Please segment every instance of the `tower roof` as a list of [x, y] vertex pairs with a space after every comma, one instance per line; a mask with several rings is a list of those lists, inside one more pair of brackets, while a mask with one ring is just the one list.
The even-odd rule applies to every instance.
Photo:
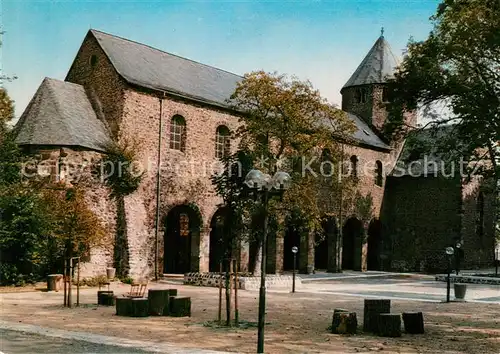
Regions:
[[399, 66], [399, 61], [393, 53], [389, 44], [385, 39], [383, 35], [381, 35], [374, 44], [368, 53], [347, 82], [342, 89], [353, 86], [381, 83], [386, 82], [387, 77], [391, 77], [393, 74], [397, 66]]

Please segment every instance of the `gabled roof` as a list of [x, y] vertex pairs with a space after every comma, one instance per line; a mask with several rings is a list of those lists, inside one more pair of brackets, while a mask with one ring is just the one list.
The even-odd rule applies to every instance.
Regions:
[[146, 88], [174, 93], [204, 102], [223, 106], [227, 106], [227, 100], [235, 90], [237, 82], [241, 80], [241, 76], [156, 49], [146, 45], [95, 30], [90, 30], [118, 73], [128, 82]]
[[[96, 30], [90, 30], [89, 33], [94, 36], [115, 69], [127, 82], [146, 88], [168, 92], [192, 99], [196, 101], [228, 107], [227, 101], [235, 90], [237, 84], [243, 77], [226, 71], [203, 64], [156, 49], [146, 45]], [[390, 149], [388, 145], [384, 143], [362, 119], [349, 113], [349, 117], [355, 123], [357, 130], [354, 134], [354, 139], [363, 144], [377, 148]]]
[[87, 97], [83, 86], [76, 84], [57, 80], [49, 78], [45, 78], [16, 125], [16, 144], [21, 145], [49, 145], [82, 147], [99, 151], [105, 151], [105, 147], [110, 141], [104, 125], [97, 117]]
[[385, 39], [384, 36], [380, 36], [370, 50], [361, 63], [344, 86], [342, 89], [353, 86], [381, 83], [385, 82], [387, 77], [391, 77], [394, 73], [395, 69], [399, 66], [399, 61], [393, 53], [389, 44]]

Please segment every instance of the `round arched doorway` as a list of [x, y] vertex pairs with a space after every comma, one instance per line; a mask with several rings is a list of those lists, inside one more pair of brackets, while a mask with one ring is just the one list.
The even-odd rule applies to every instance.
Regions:
[[180, 205], [171, 209], [166, 218], [165, 236], [164, 243], [164, 273], [181, 274], [191, 271], [192, 267], [192, 260], [193, 256], [197, 255], [196, 250], [193, 250], [193, 246], [196, 246], [200, 236], [200, 228], [202, 221], [198, 212], [192, 207], [188, 205]]

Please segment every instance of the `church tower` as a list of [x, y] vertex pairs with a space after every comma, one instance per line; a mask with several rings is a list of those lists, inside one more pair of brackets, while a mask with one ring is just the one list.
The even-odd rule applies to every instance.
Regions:
[[361, 63], [341, 90], [342, 98], [342, 110], [352, 113], [362, 118], [363, 120], [376, 129], [381, 130], [387, 116], [385, 105], [388, 99], [385, 87], [388, 78], [392, 77], [396, 69], [399, 65], [399, 61], [393, 53], [389, 44], [384, 37], [382, 28], [381, 34]]

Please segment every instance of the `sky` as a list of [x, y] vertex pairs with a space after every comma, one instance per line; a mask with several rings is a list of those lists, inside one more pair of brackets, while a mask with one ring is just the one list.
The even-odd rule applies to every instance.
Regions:
[[436, 10], [439, 0], [359, 0], [297, 1], [207, 0], [203, 1], [157, 0], [114, 1], [100, 0], [0, 0], [3, 34], [0, 60], [3, 74], [19, 78], [4, 84], [15, 103], [17, 118], [21, 115], [45, 76], [64, 80], [87, 31], [92, 28], [140, 42], [168, 52], [239, 74], [261, 69], [294, 75], [303, 80], [310, 80], [331, 103], [341, 104], [340, 90], [379, 36], [382, 26], [385, 30], [384, 34], [396, 56], [400, 58], [410, 36], [419, 41], [425, 39], [431, 29], [430, 17]]

